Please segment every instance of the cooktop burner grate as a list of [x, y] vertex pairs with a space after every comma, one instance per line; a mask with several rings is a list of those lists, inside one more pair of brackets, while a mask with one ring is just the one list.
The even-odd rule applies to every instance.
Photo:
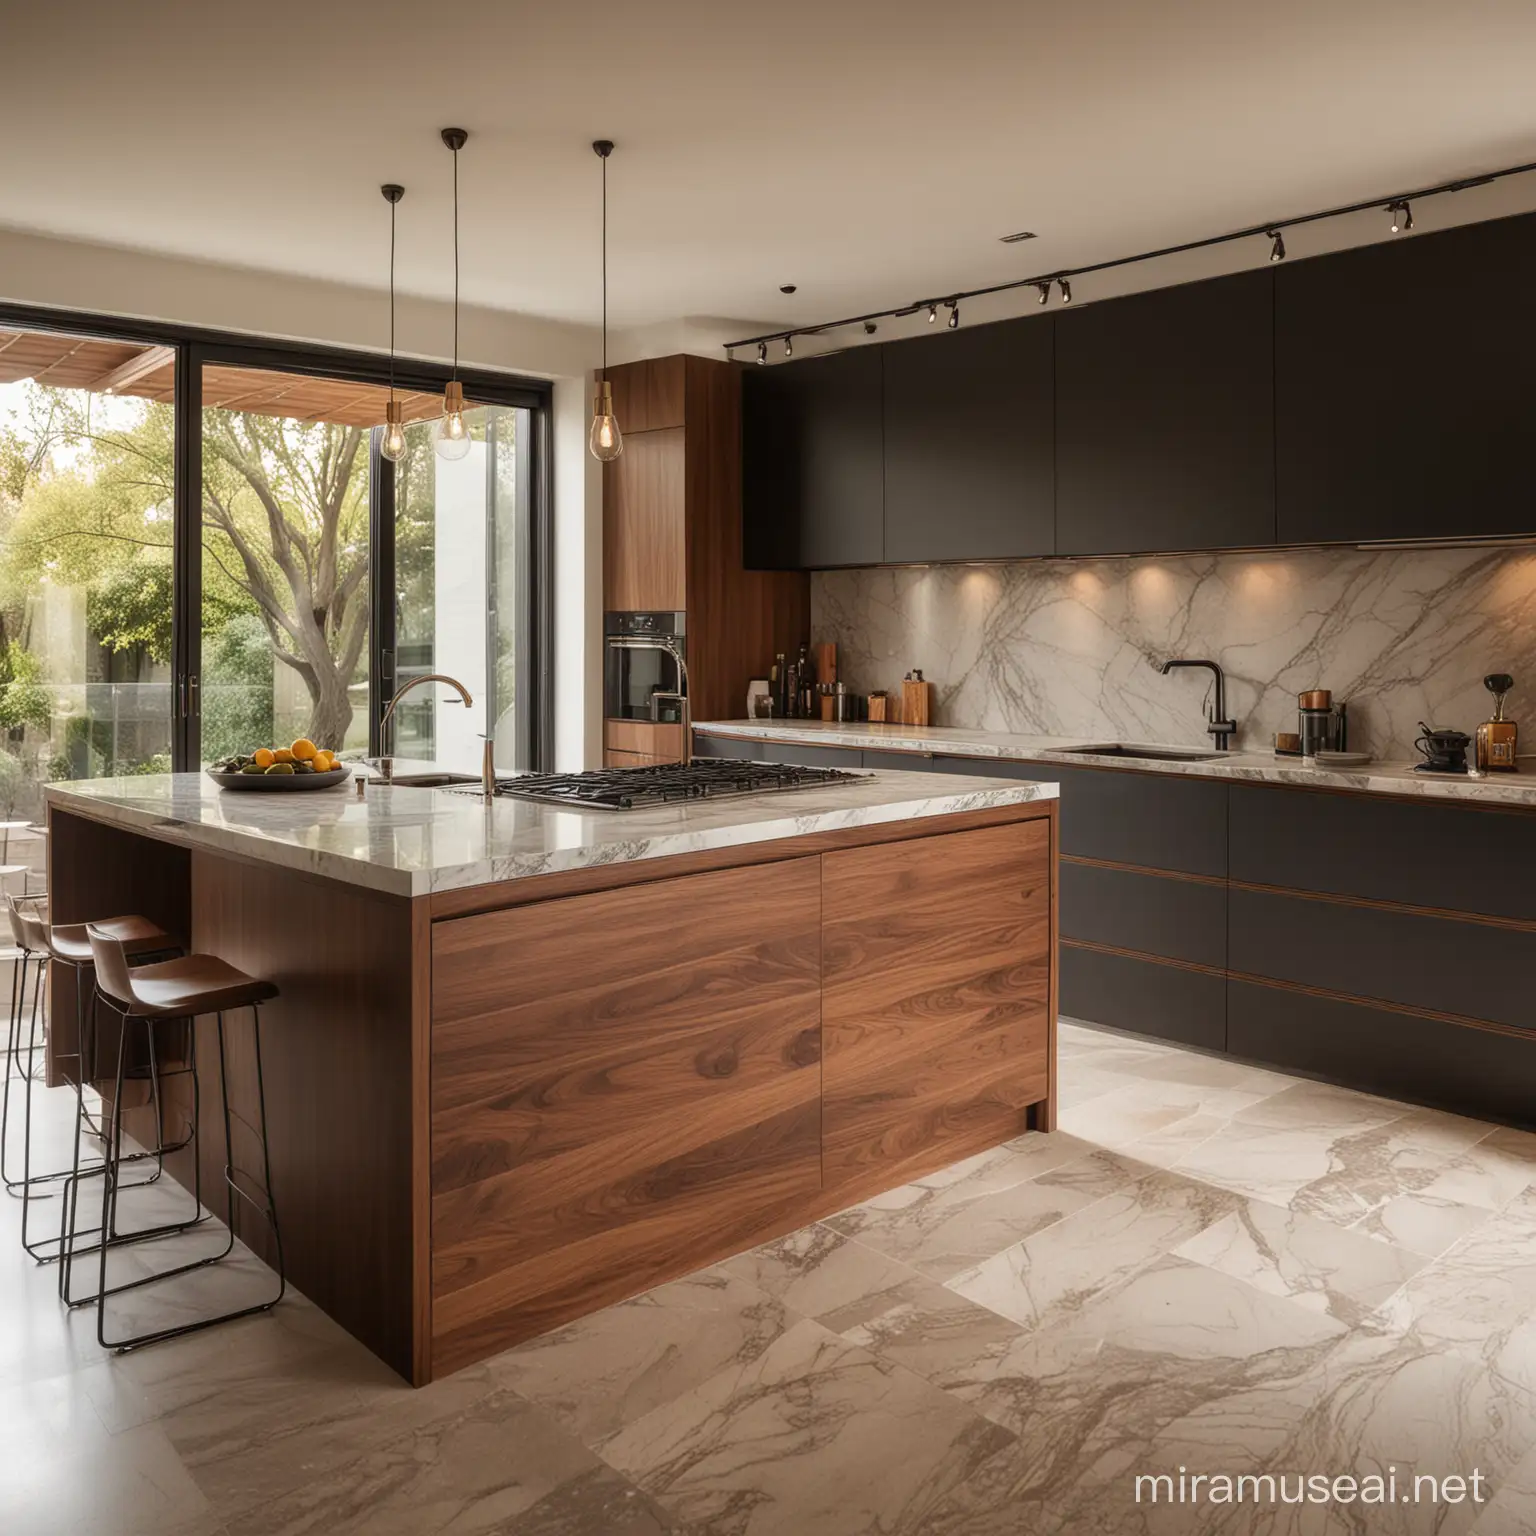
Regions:
[[686, 765], [679, 763], [568, 774], [528, 774], [498, 781], [496, 794], [579, 808], [630, 810], [696, 800], [710, 800], [832, 785], [871, 777], [841, 770], [728, 759], [697, 759]]

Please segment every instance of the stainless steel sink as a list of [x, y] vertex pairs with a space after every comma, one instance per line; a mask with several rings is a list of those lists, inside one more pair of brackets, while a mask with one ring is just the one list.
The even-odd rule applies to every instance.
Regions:
[[376, 774], [369, 779], [370, 784], [382, 785], [390, 783], [398, 787], [438, 788], [472, 784], [479, 785], [480, 781], [477, 775], [437, 771], [417, 773], [395, 773], [390, 781]]
[[1196, 762], [1217, 760], [1229, 754], [1216, 751], [1205, 751], [1168, 746], [1144, 746], [1115, 742], [1060, 749], [1063, 753], [1118, 757], [1138, 760]]

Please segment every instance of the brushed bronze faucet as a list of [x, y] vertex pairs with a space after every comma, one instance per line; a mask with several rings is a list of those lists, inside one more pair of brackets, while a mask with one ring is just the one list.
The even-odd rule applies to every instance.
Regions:
[[380, 721], [380, 772], [387, 783], [393, 779], [393, 733], [391, 726], [397, 706], [406, 693], [419, 686], [430, 683], [441, 683], [457, 690], [466, 708], [473, 707], [473, 699], [468, 689], [456, 679], [445, 674], [430, 673], [410, 680], [398, 688], [388, 703]]

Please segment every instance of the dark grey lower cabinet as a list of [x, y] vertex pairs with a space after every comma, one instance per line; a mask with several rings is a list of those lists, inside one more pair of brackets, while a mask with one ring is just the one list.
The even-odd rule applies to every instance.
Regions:
[[694, 754], [695, 758], [727, 759], [753, 761], [762, 759], [766, 743], [728, 737], [696, 734], [694, 741]]
[[1226, 889], [1222, 884], [1080, 864], [1065, 860], [1059, 868], [1062, 937], [1225, 969], [1227, 948]]
[[1060, 950], [1060, 1012], [1065, 1016], [1211, 1050], [1226, 1048], [1226, 979], [1221, 975], [1158, 962], [1079, 948], [1064, 942]]
[[1227, 1049], [1234, 1055], [1377, 1094], [1422, 1103], [1460, 1113], [1527, 1124], [1536, 1123], [1536, 1040], [1445, 1023], [1415, 1015], [1233, 979], [1228, 982]]

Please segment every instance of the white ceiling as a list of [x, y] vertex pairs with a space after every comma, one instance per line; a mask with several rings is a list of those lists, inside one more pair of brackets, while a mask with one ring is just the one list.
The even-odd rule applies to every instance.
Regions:
[[[461, 159], [465, 300], [560, 319], [596, 319], [598, 164], [587, 145], [599, 135], [619, 143], [610, 167], [611, 313], [615, 326], [644, 326], [686, 317], [744, 317], [779, 325], [804, 323], [1098, 259], [1536, 157], [1536, 4], [1529, 0], [1132, 0], [911, 3], [906, 0], [655, 0], [620, 6], [598, 0], [407, 5], [398, 0], [253, 0], [248, 4], [84, 0], [68, 7], [0, 0], [0, 225], [374, 286], [384, 282], [388, 215], [377, 184], [400, 180], [401, 289], [438, 297], [450, 291], [449, 159], [436, 130], [459, 123], [472, 133]], [[1039, 240], [1006, 247], [997, 238], [1024, 227]]]

